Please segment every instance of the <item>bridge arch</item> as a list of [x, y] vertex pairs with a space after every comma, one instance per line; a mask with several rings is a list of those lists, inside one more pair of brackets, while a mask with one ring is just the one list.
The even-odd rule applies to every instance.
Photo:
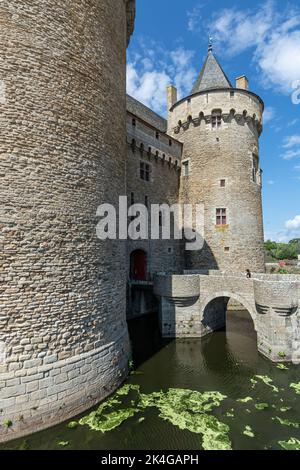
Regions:
[[256, 307], [250, 303], [247, 299], [238, 293], [234, 293], [227, 291], [220, 291], [212, 294], [207, 295], [202, 301], [200, 305], [200, 317], [201, 315], [200, 321], [202, 322], [204, 319], [205, 311], [209, 304], [215, 300], [220, 299], [226, 299], [230, 300], [231, 299], [235, 300], [241, 304], [249, 313], [252, 319], [254, 326], [255, 331], [257, 331], [257, 326], [256, 322], [257, 318], [255, 308]]

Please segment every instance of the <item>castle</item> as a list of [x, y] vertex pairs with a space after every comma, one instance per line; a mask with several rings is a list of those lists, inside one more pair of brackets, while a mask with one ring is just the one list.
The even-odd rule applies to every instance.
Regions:
[[[202, 336], [224, 325], [227, 302], [230, 297], [242, 302], [251, 314], [258, 334], [258, 349], [272, 360], [300, 360], [300, 338], [297, 312], [300, 294], [300, 282], [294, 277], [264, 275], [263, 234], [259, 153], [259, 137], [262, 130], [263, 102], [257, 95], [249, 91], [246, 77], [239, 77], [234, 88], [215, 58], [211, 45], [201, 72], [188, 97], [178, 101], [176, 89], [170, 85], [167, 92], [168, 116], [165, 120], [125, 93], [126, 47], [133, 31], [136, 0], [89, 0], [42, 0], [36, 3], [5, 0], [0, 5], [1, 24], [0, 39], [1, 100], [0, 219], [1, 240], [0, 383], [0, 441], [8, 440], [55, 424], [86, 410], [114, 391], [127, 376], [130, 350], [126, 319], [126, 303], [129, 315], [136, 310], [142, 313], [152, 308], [156, 301], [153, 292], [160, 300], [161, 331], [164, 336]], [[102, 202], [118, 206], [119, 195], [126, 195], [131, 203], [171, 205], [177, 203], [204, 204], [203, 250], [186, 252], [180, 240], [99, 240], [96, 235], [97, 209]], [[245, 277], [246, 268], [256, 273], [250, 280]]]

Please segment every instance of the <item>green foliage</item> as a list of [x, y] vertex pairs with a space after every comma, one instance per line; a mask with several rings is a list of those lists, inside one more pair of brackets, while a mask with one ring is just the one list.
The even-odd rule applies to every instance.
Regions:
[[279, 243], [268, 240], [264, 243], [265, 249], [267, 254], [273, 259], [278, 260], [291, 259], [289, 260], [297, 259], [298, 254], [300, 254], [300, 239], [295, 239], [287, 243]]
[[285, 352], [278, 352], [278, 357], [283, 358], [287, 357], [286, 356]]
[[3, 424], [6, 428], [10, 428], [13, 424], [11, 420], [5, 420]]

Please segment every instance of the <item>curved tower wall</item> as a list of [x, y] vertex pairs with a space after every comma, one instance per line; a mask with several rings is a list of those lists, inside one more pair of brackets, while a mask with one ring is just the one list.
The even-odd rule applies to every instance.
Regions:
[[1, 147], [0, 170], [1, 183], [0, 232], [1, 241], [0, 382], [1, 423], [10, 422], [9, 426], [0, 426], [0, 440], [6, 440], [52, 425], [88, 408], [114, 390], [126, 376], [129, 351], [128, 333], [125, 318], [125, 247], [118, 242], [100, 242], [96, 236], [96, 208], [103, 202], [117, 203], [125, 181], [125, 78], [126, 36], [133, 31], [134, 1], [114, 0], [43, 0], [38, 2], [13, 0], [3, 0], [0, 5], [1, 28], [0, 33], [0, 113]]
[[[218, 89], [196, 94], [185, 99], [174, 105], [169, 114], [169, 132], [184, 143], [183, 161], [189, 160], [189, 177], [185, 176], [182, 170], [180, 196], [181, 202], [196, 204], [203, 203], [205, 210], [205, 223], [204, 227], [205, 245], [203, 250], [186, 252], [187, 267], [191, 269], [211, 268], [229, 271], [244, 271], [248, 269], [259, 272], [264, 272], [263, 229], [260, 170], [257, 171], [257, 182], [253, 182], [253, 155], [259, 156], [259, 137], [261, 130], [263, 103], [255, 94], [239, 89]], [[216, 226], [216, 208], [226, 208], [227, 223], [223, 226]], [[212, 128], [212, 115], [221, 114], [221, 127]], [[225, 180], [225, 187], [221, 187], [221, 180]]]

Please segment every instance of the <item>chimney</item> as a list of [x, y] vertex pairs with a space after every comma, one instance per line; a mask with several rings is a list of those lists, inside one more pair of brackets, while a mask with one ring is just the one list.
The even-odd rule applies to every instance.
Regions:
[[236, 79], [236, 88], [247, 90], [249, 89], [249, 82], [246, 76], [244, 75], [237, 78]]
[[167, 101], [168, 113], [170, 109], [177, 101], [177, 88], [172, 85], [171, 85], [167, 87]]

